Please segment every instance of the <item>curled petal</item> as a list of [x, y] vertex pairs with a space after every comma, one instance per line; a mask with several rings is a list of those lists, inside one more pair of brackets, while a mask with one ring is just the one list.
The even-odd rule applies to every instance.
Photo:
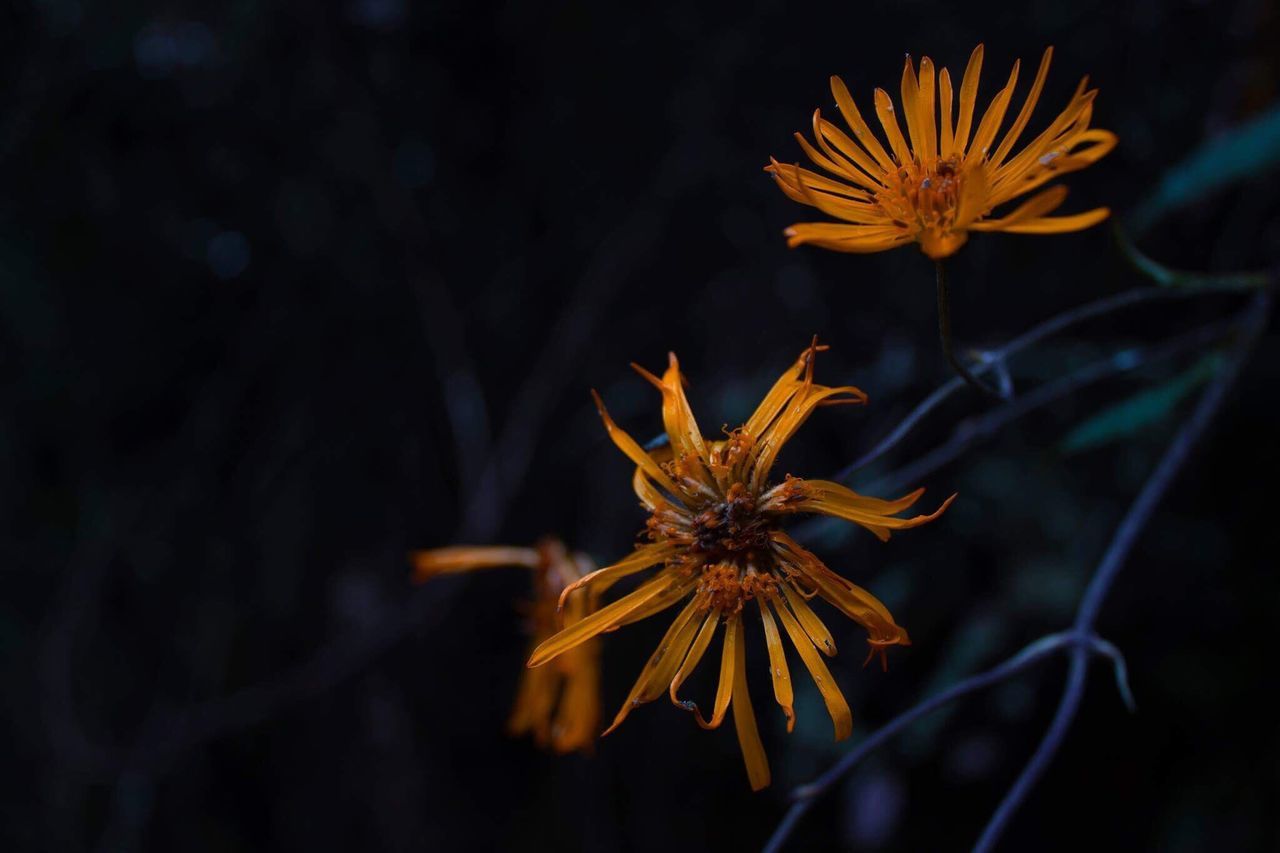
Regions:
[[905, 508], [911, 506], [923, 491], [917, 491], [895, 501], [885, 501], [860, 495], [840, 484], [829, 481], [801, 481], [796, 489], [798, 496], [790, 499], [787, 504], [789, 510], [795, 512], [811, 512], [841, 518], [863, 526], [883, 541], [889, 540], [891, 530], [912, 528], [933, 521], [948, 508], [957, 495], [952, 495], [933, 513], [904, 519], [893, 517], [892, 513], [902, 510], [889, 508], [899, 506]]
[[671, 625], [656, 649], [650, 657], [627, 698], [611, 725], [602, 734], [607, 735], [619, 726], [633, 709], [656, 698], [667, 690], [677, 669], [688, 651], [698, 625], [694, 618], [697, 608], [696, 600], [691, 600]]

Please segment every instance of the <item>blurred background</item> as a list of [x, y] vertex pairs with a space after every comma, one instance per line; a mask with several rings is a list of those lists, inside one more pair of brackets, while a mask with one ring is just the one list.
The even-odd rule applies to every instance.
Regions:
[[[787, 200], [761, 170], [770, 155], [794, 163], [814, 106], [829, 107], [828, 75], [841, 74], [862, 105], [877, 85], [896, 92], [904, 51], [960, 71], [975, 43], [987, 44], [982, 104], [1015, 61], [1058, 48], [1030, 133], [1045, 127], [1085, 73], [1100, 90], [1093, 122], [1120, 134], [1118, 150], [1070, 180], [1069, 212], [1107, 204], [1123, 219], [1196, 149], [1275, 106], [1280, 75], [1280, 9], [1274, 1], [781, 3], [633, 6], [572, 2], [115, 3], [35, 0], [0, 11], [0, 520], [0, 662], [4, 676], [0, 846], [7, 850], [755, 850], [782, 817], [787, 793], [841, 756], [817, 692], [797, 675], [797, 730], [788, 736], [768, 693], [760, 637], [749, 633], [754, 695], [775, 784], [753, 796], [730, 728], [707, 734], [664, 701], [640, 709], [589, 756], [555, 757], [502, 733], [526, 650], [521, 613], [529, 576], [513, 568], [411, 586], [406, 553], [457, 542], [527, 544], [550, 532], [605, 563], [625, 553], [643, 523], [625, 459], [609, 444], [588, 397], [597, 388], [620, 423], [642, 440], [661, 431], [657, 394], [626, 366], [679, 353], [704, 430], [739, 422], [815, 333], [833, 347], [818, 363], [819, 381], [864, 387], [871, 406], [820, 410], [782, 457], [782, 471], [827, 477], [867, 450], [950, 373], [938, 347], [931, 263], [913, 247], [871, 257], [786, 249], [780, 230], [813, 214]], [[1280, 755], [1271, 632], [1280, 609], [1271, 487], [1279, 470], [1276, 339], [1270, 335], [1136, 548], [1102, 613], [1098, 630], [1126, 652], [1139, 713], [1125, 711], [1105, 665], [1093, 667], [1082, 712], [1047, 776], [1013, 823], [1002, 849], [1276, 850]], [[863, 671], [861, 630], [824, 610], [843, 652], [831, 665], [855, 712], [855, 741], [916, 701], [1070, 623], [1079, 595], [1121, 517], [1207, 378], [1203, 347], [1111, 374], [1007, 423], [923, 479], [928, 506], [955, 490], [962, 496], [942, 520], [882, 545], [864, 531], [808, 539], [832, 567], [884, 598], [915, 643]], [[930, 717], [875, 754], [800, 823], [794, 850], [967, 850], [1039, 739], [1062, 690], [1060, 659]], [[1072, 305], [1150, 283], [1125, 263], [1107, 226], [1060, 237], [979, 234], [949, 263], [957, 340], [991, 346]], [[1280, 182], [1273, 166], [1167, 212], [1140, 236], [1143, 250], [1177, 269], [1272, 269], [1280, 259]], [[1226, 294], [1141, 305], [1045, 341], [1010, 363], [1017, 389], [1028, 389], [1128, 348], [1155, 345], [1241, 309], [1242, 296]], [[988, 417], [989, 404], [961, 393], [852, 485], [865, 488]], [[659, 617], [605, 638], [603, 703], [610, 718], [669, 620]], [[713, 666], [703, 665], [692, 694], [710, 696]]]

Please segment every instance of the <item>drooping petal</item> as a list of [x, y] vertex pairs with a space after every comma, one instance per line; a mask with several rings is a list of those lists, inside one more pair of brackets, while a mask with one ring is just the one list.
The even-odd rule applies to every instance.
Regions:
[[594, 571], [568, 585], [559, 595], [558, 608], [563, 609], [571, 594], [584, 587], [590, 586], [592, 592], [598, 595], [621, 579], [663, 562], [672, 557], [679, 551], [679, 544], [668, 541], [662, 541], [637, 547], [630, 555], [617, 563]]
[[651, 655], [624, 703], [610, 726], [603, 732], [602, 736], [609, 734], [621, 724], [633, 709], [658, 697], [668, 690], [676, 671], [688, 652], [699, 624], [694, 618], [697, 612], [697, 600], [690, 600], [668, 629], [658, 646]]
[[[560, 654], [601, 633], [606, 632], [626, 623], [627, 618], [639, 610], [649, 616], [647, 605], [665, 601], [664, 607], [675, 601], [681, 591], [690, 589], [697, 583], [697, 578], [686, 578], [677, 571], [666, 570], [648, 581], [632, 592], [592, 613], [580, 621], [566, 627], [540, 644], [531, 655], [527, 666], [534, 667], [544, 664]], [[668, 601], [674, 593], [677, 597]]]
[[793, 690], [789, 675], [789, 670], [779, 632], [772, 611], [761, 598], [757, 598], [762, 620], [769, 655], [771, 679], [776, 703], [783, 709], [787, 722], [787, 731], [791, 732], [794, 728], [795, 718], [793, 707]]
[[516, 699], [506, 725], [507, 733], [513, 736], [530, 734], [541, 747], [549, 743], [551, 735], [551, 723], [561, 675], [553, 668], [546, 667], [522, 672], [518, 683]]
[[712, 639], [719, 621], [718, 615], [714, 610], [707, 613], [703, 619], [701, 627], [680, 667], [671, 681], [668, 692], [672, 703], [685, 709], [696, 708], [696, 704], [679, 699], [678, 694], [680, 688], [696, 667], [704, 655]]
[[[702, 715], [696, 703], [690, 700], [678, 701], [679, 705], [693, 714], [698, 725], [704, 729], [715, 729], [722, 723], [732, 697], [734, 678], [734, 669], [737, 659], [736, 647], [741, 643], [741, 622], [740, 615], [736, 614], [725, 622], [720, 670], [717, 690], [715, 698], [712, 718], [708, 722]], [[674, 701], [675, 692], [673, 688], [672, 695]]]
[[[569, 654], [582, 654], [582, 660], [565, 678], [551, 733], [553, 748], [558, 752], [564, 753], [589, 747], [599, 730], [600, 718], [599, 653], [597, 641], [588, 641]], [[529, 672], [537, 672], [542, 670], [525, 670]]]
[[871, 641], [882, 645], [897, 644], [907, 645], [910, 641], [906, 631], [897, 624], [888, 610], [874, 595], [832, 571], [819, 559], [782, 531], [774, 531], [773, 538], [779, 549], [779, 559], [785, 565], [795, 570], [816, 587], [820, 596], [867, 630]]
[[852, 729], [852, 713], [844, 697], [810, 639], [783, 601], [775, 599], [769, 603], [774, 609], [815, 682], [833, 721], [835, 737], [837, 741], [848, 737]]
[[743, 640], [741, 615], [734, 615], [732, 629], [736, 634], [735, 647], [734, 680], [732, 705], [736, 732], [752, 791], [759, 791], [770, 784], [770, 773], [767, 759], [759, 734], [749, 693], [745, 661], [745, 644]]
[[411, 556], [414, 571], [413, 582], [421, 582], [436, 576], [493, 567], [514, 566], [536, 568], [541, 564], [537, 549], [499, 546], [451, 546], [442, 548], [414, 552]]

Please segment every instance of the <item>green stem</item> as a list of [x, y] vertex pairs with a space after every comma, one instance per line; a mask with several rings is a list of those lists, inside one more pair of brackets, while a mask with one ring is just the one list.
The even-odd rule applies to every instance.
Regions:
[[945, 356], [957, 374], [969, 385], [989, 398], [1004, 402], [1005, 396], [995, 389], [983, 382], [964, 365], [954, 352], [951, 330], [948, 284], [942, 260], [936, 260], [936, 282], [939, 332], [940, 339]]

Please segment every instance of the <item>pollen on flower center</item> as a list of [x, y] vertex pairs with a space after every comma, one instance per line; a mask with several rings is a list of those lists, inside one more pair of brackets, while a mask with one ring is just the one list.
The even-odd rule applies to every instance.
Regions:
[[771, 575], [758, 573], [752, 568], [744, 569], [735, 564], [719, 563], [704, 568], [695, 593], [695, 601], [698, 610], [702, 612], [716, 611], [725, 616], [730, 616], [741, 612], [746, 601], [756, 598], [766, 601], [773, 600], [779, 593], [777, 581]]
[[886, 177], [886, 187], [875, 194], [876, 204], [900, 227], [908, 228], [914, 225], [920, 228], [949, 227], [954, 221], [959, 202], [961, 185], [960, 158], [954, 156], [939, 158], [929, 165], [909, 162]]

